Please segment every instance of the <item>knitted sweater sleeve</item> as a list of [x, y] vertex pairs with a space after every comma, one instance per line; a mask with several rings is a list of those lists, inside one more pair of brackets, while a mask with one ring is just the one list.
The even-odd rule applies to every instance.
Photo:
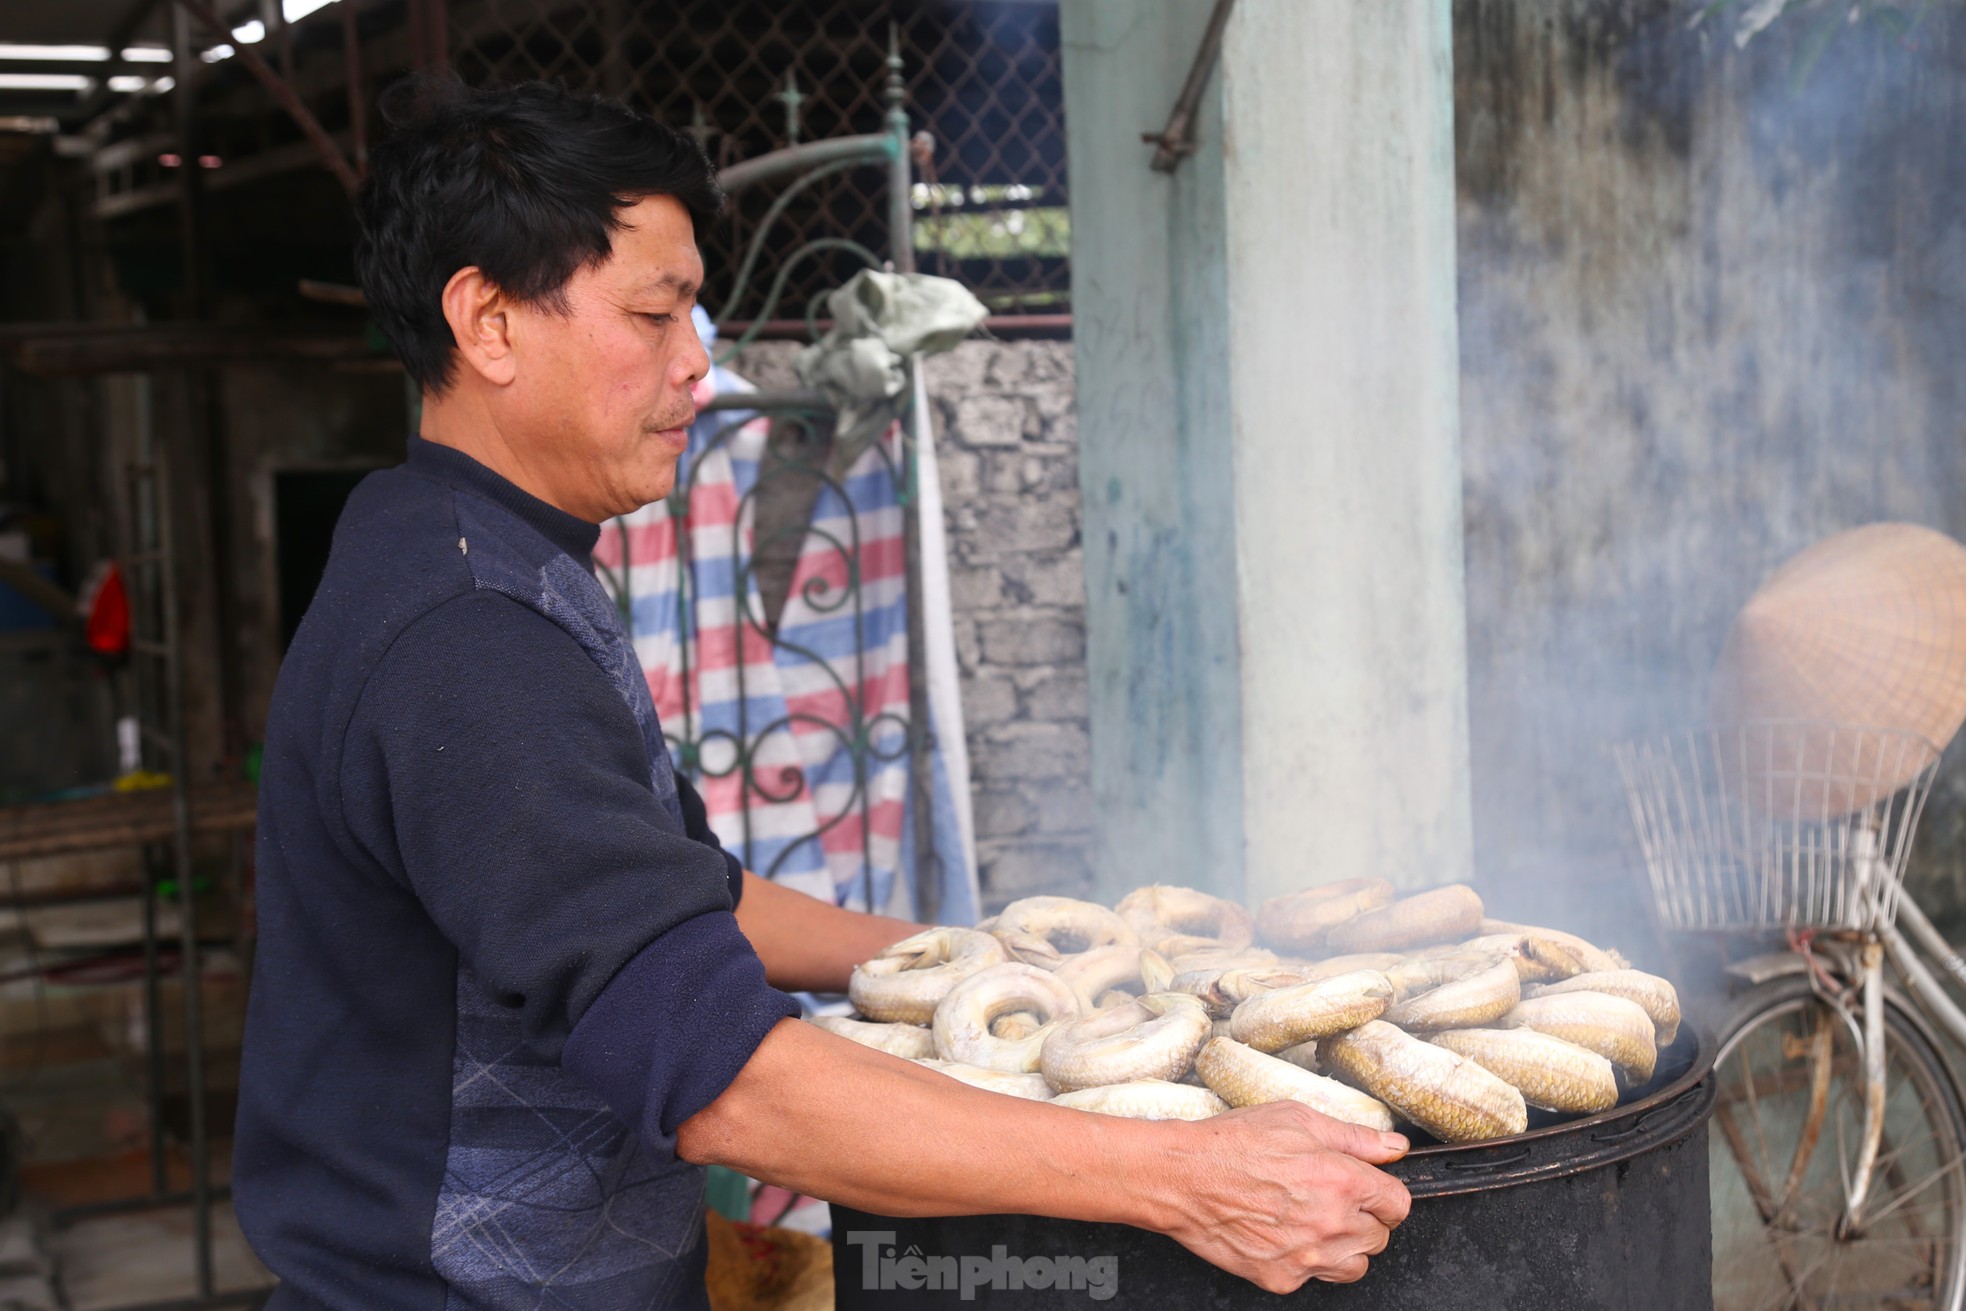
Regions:
[[627, 705], [576, 642], [548, 619], [499, 593], [480, 591], [446, 601], [397, 637], [361, 697], [343, 756], [343, 813], [385, 870], [398, 871], [481, 986], [518, 1014], [527, 1043], [544, 1059], [557, 1060], [648, 1136], [661, 1139], [721, 1092], [773, 1025], [798, 1011], [795, 1001], [771, 988], [732, 911], [736, 861], [686, 830], [708, 831], [693, 791], [685, 794], [685, 832], [655, 799], [645, 744]]

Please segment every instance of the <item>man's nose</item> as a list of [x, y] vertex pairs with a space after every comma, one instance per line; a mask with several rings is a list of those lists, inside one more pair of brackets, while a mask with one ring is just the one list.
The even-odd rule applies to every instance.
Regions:
[[683, 385], [692, 385], [706, 376], [709, 371], [711, 363], [709, 355], [701, 341], [692, 334], [692, 339], [678, 363], [684, 370]]

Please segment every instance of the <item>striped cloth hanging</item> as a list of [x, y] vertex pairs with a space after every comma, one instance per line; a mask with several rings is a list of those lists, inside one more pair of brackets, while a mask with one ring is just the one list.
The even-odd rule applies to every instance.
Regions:
[[[630, 632], [678, 766], [698, 784], [718, 836], [760, 874], [838, 904], [910, 917], [914, 902], [906, 736], [910, 696], [904, 521], [894, 470], [900, 468], [899, 427], [862, 453], [843, 478], [825, 483], [814, 506], [775, 633], [768, 636], [753, 562], [756, 494], [767, 458], [767, 420], [724, 410], [699, 417], [679, 469], [681, 524], [667, 502], [653, 503], [604, 527], [595, 555], [604, 582], [624, 607]], [[940, 919], [963, 924], [975, 918], [974, 876], [955, 823], [947, 762], [936, 760], [936, 847], [943, 873]], [[747, 382], [718, 367], [697, 397], [753, 390]]]

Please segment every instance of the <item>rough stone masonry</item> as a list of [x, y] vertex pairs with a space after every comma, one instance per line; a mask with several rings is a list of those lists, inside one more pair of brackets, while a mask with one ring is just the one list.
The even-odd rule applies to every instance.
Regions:
[[[949, 540], [955, 630], [971, 764], [980, 875], [987, 910], [1036, 892], [1089, 896], [1091, 889], [1088, 713], [1084, 656], [1084, 606], [1072, 358], [1070, 342], [972, 340], [927, 361]], [[760, 343], [744, 351], [735, 370], [764, 388], [792, 387], [792, 343]]]

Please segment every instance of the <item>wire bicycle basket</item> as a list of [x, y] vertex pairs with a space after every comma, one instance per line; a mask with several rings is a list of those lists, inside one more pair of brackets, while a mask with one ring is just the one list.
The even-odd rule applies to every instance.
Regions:
[[1613, 747], [1644, 859], [1655, 916], [1665, 929], [1738, 931], [1776, 929], [1876, 930], [1894, 923], [1911, 844], [1939, 761], [1940, 750], [1919, 734], [1893, 729], [1793, 720], [1763, 720], [1674, 732]]

